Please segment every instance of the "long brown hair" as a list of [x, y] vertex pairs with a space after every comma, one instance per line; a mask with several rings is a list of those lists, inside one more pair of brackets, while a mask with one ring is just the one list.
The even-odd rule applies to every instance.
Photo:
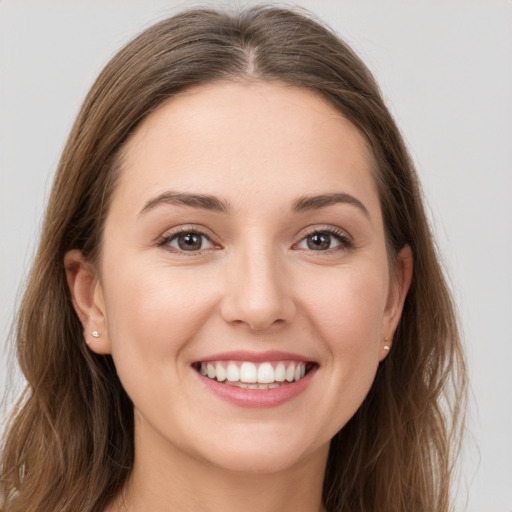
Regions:
[[0, 487], [0, 509], [4, 512], [28, 512], [101, 511], [118, 495], [129, 476], [134, 460], [133, 407], [117, 376], [111, 357], [93, 354], [84, 343], [82, 329], [71, 302], [62, 259], [68, 250], [77, 249], [94, 262], [101, 251], [102, 229], [119, 171], [122, 148], [141, 120], [178, 92], [194, 85], [223, 80], [278, 81], [319, 92], [363, 133], [372, 149], [376, 163], [374, 173], [379, 192], [390, 259], [407, 243], [414, 254], [414, 275], [390, 354], [379, 368], [372, 389], [355, 415], [332, 440], [324, 484], [323, 500], [328, 512], [445, 512], [449, 510], [449, 485], [454, 452], [458, 445], [465, 392], [465, 369], [453, 306], [426, 219], [417, 177], [399, 132], [368, 69], [344, 42], [309, 16], [277, 7], [257, 7], [233, 15], [209, 9], [189, 10], [150, 27], [119, 52], [103, 70], [85, 100], [62, 154], [49, 203], [39, 247], [20, 310], [16, 336], [19, 362], [28, 384], [13, 413], [4, 438]]

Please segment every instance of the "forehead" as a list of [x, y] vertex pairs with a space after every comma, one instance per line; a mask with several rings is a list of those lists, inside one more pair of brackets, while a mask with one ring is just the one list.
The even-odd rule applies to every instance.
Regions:
[[315, 92], [279, 83], [230, 82], [205, 85], [192, 88], [169, 100], [142, 122], [128, 142], [123, 153], [121, 178], [114, 196], [140, 206], [144, 199], [169, 188], [185, 192], [198, 192], [222, 196], [235, 202], [248, 192], [265, 196], [268, 202], [274, 197], [282, 202], [292, 201], [297, 195], [325, 193], [337, 188], [346, 193], [371, 193], [376, 197], [376, 189], [372, 174], [373, 158], [364, 138], [355, 127], [325, 99]]

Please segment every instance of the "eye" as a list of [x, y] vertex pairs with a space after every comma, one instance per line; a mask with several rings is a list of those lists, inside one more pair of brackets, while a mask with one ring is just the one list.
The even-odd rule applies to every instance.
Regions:
[[317, 251], [325, 251], [338, 248], [350, 248], [351, 244], [348, 238], [343, 232], [335, 230], [318, 230], [320, 231], [315, 231], [309, 234], [298, 243], [296, 248]]
[[182, 231], [176, 234], [168, 236], [159, 243], [160, 246], [166, 246], [178, 251], [195, 252], [213, 248], [214, 246], [213, 242], [205, 235], [199, 232], [190, 230], [192, 231]]

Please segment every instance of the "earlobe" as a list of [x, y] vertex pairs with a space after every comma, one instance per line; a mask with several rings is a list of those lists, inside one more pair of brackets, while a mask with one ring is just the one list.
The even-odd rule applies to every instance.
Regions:
[[108, 336], [108, 328], [102, 288], [96, 271], [93, 265], [86, 262], [80, 250], [71, 250], [64, 256], [64, 263], [67, 281], [74, 309], [83, 326], [84, 332], [84, 339], [90, 349], [99, 354], [110, 354], [110, 344]]
[[392, 344], [392, 337], [400, 319], [407, 294], [411, 284], [413, 272], [413, 255], [410, 246], [406, 244], [399, 252], [397, 256], [390, 286], [383, 324], [382, 340], [380, 354], [380, 362], [389, 354]]

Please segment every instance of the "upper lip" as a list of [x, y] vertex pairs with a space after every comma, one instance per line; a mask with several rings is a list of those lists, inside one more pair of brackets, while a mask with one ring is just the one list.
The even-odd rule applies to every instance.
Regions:
[[238, 350], [213, 354], [197, 360], [196, 362], [223, 361], [245, 361], [257, 363], [259, 362], [282, 361], [286, 360], [304, 362], [317, 362], [312, 358], [295, 353], [282, 351], [274, 351], [274, 350], [258, 352]]

